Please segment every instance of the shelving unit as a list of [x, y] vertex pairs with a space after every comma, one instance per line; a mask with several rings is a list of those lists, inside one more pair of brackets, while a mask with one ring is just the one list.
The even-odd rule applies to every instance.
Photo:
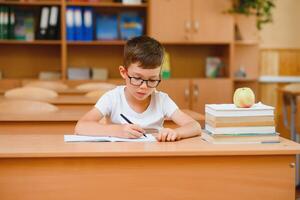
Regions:
[[[93, 7], [95, 13], [117, 13], [125, 11], [137, 11], [142, 14], [145, 20], [145, 33], [161, 41], [170, 55], [171, 69], [171, 79], [162, 81], [160, 88], [168, 93], [178, 103], [181, 108], [187, 108], [204, 113], [204, 103], [232, 103], [232, 94], [235, 88], [244, 86], [251, 87], [257, 94], [258, 88], [257, 80], [258, 76], [258, 42], [255, 30], [255, 24], [252, 18], [238, 17], [223, 13], [230, 5], [230, 1], [218, 0], [205, 1], [191, 0], [184, 1], [180, 0], [150, 0], [140, 5], [125, 5], [121, 3], [115, 3], [110, 0], [102, 0], [98, 2], [71, 2], [63, 0], [19, 2], [8, 2], [0, 0], [0, 5], [23, 7], [36, 10], [44, 6], [60, 6], [60, 39], [52, 41], [48, 40], [20, 41], [5, 40], [0, 41], [0, 66], [5, 80], [12, 79], [36, 79], [40, 71], [59, 71], [62, 75], [62, 81], [67, 81], [67, 73], [68, 67], [99, 67], [108, 69], [110, 79], [119, 79], [118, 66], [122, 64], [123, 47], [126, 42], [121, 40], [105, 41], [66, 41], [66, 26], [65, 13], [67, 6]], [[205, 63], [207, 57], [220, 57], [224, 64], [221, 77], [215, 78], [205, 78]], [[239, 25], [244, 39], [240, 41], [234, 41], [234, 23]], [[244, 67], [248, 76], [244, 78], [238, 78], [233, 75], [240, 66]]]

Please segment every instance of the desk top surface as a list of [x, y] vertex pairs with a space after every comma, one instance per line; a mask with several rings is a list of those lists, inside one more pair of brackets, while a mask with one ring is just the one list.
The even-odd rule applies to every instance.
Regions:
[[[71, 108], [65, 107], [67, 108], [60, 108], [58, 111], [50, 113], [38, 114], [1, 114], [0, 117], [0, 122], [39, 122], [44, 121], [51, 122], [72, 121], [77, 121], [87, 112], [93, 107], [89, 108], [84, 107], [80, 108], [81, 107], [75, 108]], [[194, 119], [198, 121], [204, 121], [205, 119], [204, 115], [200, 114], [191, 110], [182, 109], [184, 110], [181, 110], [190, 116]]]
[[281, 138], [281, 142], [276, 144], [252, 144], [218, 145], [214, 145], [203, 141], [200, 137], [190, 138], [175, 142], [101, 142], [72, 142], [68, 143], [64, 142], [63, 135], [28, 135], [0, 135], [0, 158], [46, 157], [149, 157], [184, 156], [226, 156], [249, 155], [293, 155], [300, 152], [300, 144]]

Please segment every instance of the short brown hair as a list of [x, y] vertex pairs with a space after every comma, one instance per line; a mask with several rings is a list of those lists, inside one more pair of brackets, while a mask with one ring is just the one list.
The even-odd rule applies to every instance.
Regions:
[[153, 69], [161, 66], [161, 65], [163, 61], [164, 53], [164, 49], [162, 45], [156, 40], [148, 36], [141, 36], [130, 39], [126, 42], [124, 49], [124, 58], [123, 62], [125, 68], [127, 68], [133, 63], [139, 63], [141, 68], [148, 69]]

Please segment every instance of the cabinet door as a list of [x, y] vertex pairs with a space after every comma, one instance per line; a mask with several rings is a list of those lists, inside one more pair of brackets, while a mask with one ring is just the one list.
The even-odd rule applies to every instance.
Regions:
[[150, 0], [149, 3], [149, 15], [148, 26], [149, 32], [148, 30], [149, 35], [153, 37], [161, 42], [183, 42], [188, 41], [189, 37], [189, 32], [191, 28], [191, 0]]
[[193, 36], [193, 41], [198, 42], [229, 42], [233, 40], [234, 36], [234, 20], [232, 15], [224, 13], [231, 5], [231, 1], [227, 0], [192, 0], [192, 10], [193, 20], [192, 24]]
[[192, 110], [199, 112], [203, 114], [205, 113], [205, 104], [226, 103], [232, 103], [233, 83], [234, 82], [230, 79], [194, 79], [192, 82]]
[[158, 87], [157, 89], [160, 91], [167, 93], [170, 97], [177, 105], [180, 109], [189, 109], [190, 107], [190, 80], [186, 79], [172, 79], [168, 80], [162, 80], [162, 81]]

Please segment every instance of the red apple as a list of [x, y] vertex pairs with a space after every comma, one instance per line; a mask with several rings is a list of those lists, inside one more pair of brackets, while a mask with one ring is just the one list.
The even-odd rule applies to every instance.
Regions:
[[233, 101], [236, 106], [240, 108], [250, 108], [255, 102], [255, 96], [253, 92], [250, 88], [244, 87], [242, 88], [240, 88], [236, 89], [233, 97]]

